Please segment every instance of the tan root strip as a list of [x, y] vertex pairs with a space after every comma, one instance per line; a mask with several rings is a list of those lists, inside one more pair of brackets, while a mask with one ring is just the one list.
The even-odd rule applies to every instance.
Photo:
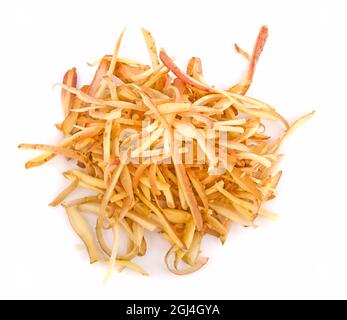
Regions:
[[[64, 115], [67, 116], [69, 112], [72, 107], [74, 100], [74, 95], [64, 89], [62, 89], [61, 94], [61, 101], [63, 109]], [[71, 87], [72, 87], [76, 88], [77, 80], [77, 75], [76, 68], [72, 68], [66, 72], [63, 79], [63, 83]]]
[[84, 243], [88, 252], [90, 259], [90, 263], [94, 263], [100, 259], [99, 251], [97, 247], [91, 230], [85, 219], [81, 215], [78, 210], [74, 207], [70, 207], [65, 209], [66, 210], [70, 223], [72, 227], [76, 233]]
[[167, 54], [162, 48], [160, 51], [160, 58], [164, 65], [171, 71], [180, 79], [185, 83], [203, 91], [209, 91], [212, 89], [211, 88], [204, 84], [199, 82], [196, 80], [192, 78], [180, 70], [170, 57]]
[[159, 65], [159, 61], [156, 46], [155, 41], [150, 32], [147, 30], [143, 28], [142, 27], [142, 32], [145, 40], [146, 42], [147, 48], [150, 55], [151, 60], [152, 64], [152, 67], [155, 68]]
[[79, 186], [79, 181], [77, 177], [76, 176], [72, 183], [59, 194], [49, 205], [53, 207], [54, 207], [58, 205]]
[[173, 273], [177, 275], [186, 275], [195, 272], [200, 269], [208, 262], [208, 258], [200, 258], [191, 266], [185, 269], [179, 270], [170, 266], [169, 262], [169, 258], [172, 253], [172, 250], [169, 250], [165, 257], [165, 262], [168, 269]]
[[87, 161], [84, 155], [80, 152], [76, 151], [66, 148], [57, 146], [53, 146], [42, 144], [20, 144], [18, 147], [22, 149], [30, 149], [46, 151], [50, 152], [54, 154], [59, 154], [67, 158], [69, 158], [86, 163]]
[[192, 214], [198, 231], [202, 230], [203, 223], [201, 214], [199, 209], [197, 203], [195, 196], [193, 192], [186, 173], [184, 166], [181, 164], [175, 164], [176, 174], [183, 193], [185, 199], [190, 209]]

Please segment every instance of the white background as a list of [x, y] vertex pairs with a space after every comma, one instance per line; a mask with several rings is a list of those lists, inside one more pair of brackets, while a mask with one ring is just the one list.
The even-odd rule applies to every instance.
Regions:
[[[0, 3], [0, 100], [1, 160], [0, 269], [0, 298], [59, 298], [162, 299], [321, 298], [347, 298], [346, 255], [347, 234], [346, 185], [346, 59], [347, 55], [346, 36], [347, 25], [345, 1], [129, 1], [12, 1]], [[145, 278], [128, 270], [116, 275], [104, 286], [105, 265], [88, 265], [87, 254], [74, 248], [80, 241], [73, 233], [62, 208], [50, 208], [47, 204], [66, 184], [60, 172], [69, 166], [58, 158], [41, 167], [25, 171], [24, 164], [35, 152], [18, 150], [17, 145], [22, 142], [43, 143], [56, 143], [61, 137], [52, 124], [62, 121], [59, 89], [52, 90], [52, 85], [60, 81], [66, 69], [76, 65], [83, 82], [91, 80], [92, 70], [85, 64], [112, 52], [115, 41], [123, 27], [128, 26], [120, 54], [149, 62], [139, 27], [143, 26], [152, 31], [159, 47], [164, 47], [170, 55], [176, 56], [179, 65], [184, 66], [190, 56], [195, 55], [202, 57], [205, 75], [209, 83], [226, 87], [240, 79], [246, 68], [246, 61], [233, 50], [233, 43], [237, 41], [244, 49], [251, 50], [261, 24], [269, 25], [269, 39], [258, 66], [250, 95], [272, 104], [291, 121], [315, 108], [316, 116], [293, 135], [282, 150], [286, 155], [281, 166], [284, 172], [279, 188], [279, 197], [267, 206], [282, 216], [278, 222], [259, 220], [257, 229], [233, 227], [224, 247], [215, 239], [206, 239], [203, 244], [203, 254], [211, 258], [207, 266], [193, 275], [178, 277], [167, 272], [162, 258], [168, 247], [155, 236], [148, 236], [148, 256], [136, 260], [152, 275]]]

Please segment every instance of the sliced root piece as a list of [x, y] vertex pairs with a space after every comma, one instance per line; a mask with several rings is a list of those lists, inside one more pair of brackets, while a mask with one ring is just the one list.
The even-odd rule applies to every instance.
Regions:
[[148, 276], [150, 275], [142, 268], [137, 264], [133, 262], [126, 260], [117, 260], [116, 263], [119, 266], [125, 267], [130, 269], [141, 274], [141, 275]]
[[231, 92], [235, 92], [240, 91], [240, 95], [245, 95], [247, 92], [252, 82], [256, 66], [265, 45], [268, 35], [268, 26], [262, 26], [259, 31], [253, 50], [252, 55], [250, 56], [236, 45], [235, 44], [236, 51], [245, 56], [249, 61], [248, 71], [244, 80], [239, 84], [229, 89]]
[[156, 46], [155, 41], [150, 32], [147, 30], [143, 28], [142, 27], [142, 32], [146, 43], [149, 54], [151, 59], [153, 69], [154, 68], [155, 68], [159, 65], [159, 61]]
[[235, 222], [245, 226], [255, 226], [253, 222], [248, 220], [244, 218], [244, 216], [239, 214], [231, 205], [218, 203], [210, 203], [209, 206], [219, 214]]
[[241, 48], [235, 43], [234, 46], [236, 51], [240, 54], [246, 59], [249, 61], [251, 60], [251, 56], [244, 50]]
[[[64, 89], [62, 89], [61, 94], [61, 101], [63, 109], [64, 114], [66, 117], [69, 113], [69, 112], [72, 107], [74, 100], [74, 95]], [[66, 72], [63, 79], [63, 83], [71, 87], [72, 87], [76, 88], [77, 80], [77, 75], [76, 68], [72, 68]]]
[[185, 83], [203, 91], [211, 91], [210, 87], [202, 83], [201, 83], [194, 79], [189, 76], [179, 69], [175, 63], [173, 61], [162, 48], [160, 51], [160, 58], [164, 65], [171, 71], [181, 80]]
[[198, 231], [202, 230], [203, 222], [202, 217], [194, 194], [191, 187], [190, 183], [183, 164], [175, 164], [176, 174], [182, 191], [185, 199], [190, 209], [192, 214]]
[[88, 252], [90, 259], [90, 263], [94, 263], [100, 259], [99, 251], [94, 240], [93, 234], [89, 226], [86, 221], [81, 215], [77, 208], [73, 207], [66, 208], [66, 210], [70, 223], [72, 227], [76, 233], [84, 243]]
[[69, 195], [78, 187], [79, 183], [79, 179], [76, 177], [75, 177], [72, 183], [59, 194], [49, 205], [53, 207], [57, 206], [58, 205]]
[[170, 266], [169, 259], [171, 254], [174, 252], [175, 248], [176, 247], [172, 247], [167, 253], [165, 256], [165, 262], [167, 267], [169, 271], [177, 275], [185, 275], [190, 274], [200, 269], [208, 262], [208, 258], [205, 257], [197, 259], [195, 263], [189, 267], [185, 269], [179, 270]]
[[104, 280], [104, 282], [107, 282], [110, 278], [112, 275], [113, 270], [116, 263], [117, 256], [118, 254], [120, 237], [119, 239], [119, 224], [117, 223], [116, 222], [112, 228], [113, 236], [113, 244], [109, 267], [108, 271]]
[[86, 164], [88, 161], [84, 155], [80, 152], [66, 148], [57, 146], [52, 146], [44, 144], [20, 144], [18, 147], [22, 149], [30, 149], [46, 151], [50, 152], [54, 154], [59, 154], [66, 157], [66, 158], [70, 158], [81, 162]]

